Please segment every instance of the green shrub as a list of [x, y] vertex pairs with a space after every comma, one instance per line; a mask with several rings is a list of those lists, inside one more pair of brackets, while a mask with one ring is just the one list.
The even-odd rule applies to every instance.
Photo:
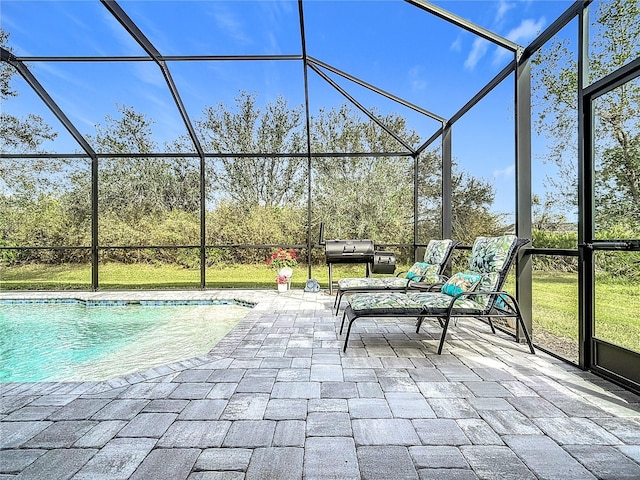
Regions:
[[[640, 252], [600, 251], [595, 252], [595, 266], [597, 274], [611, 278], [640, 279]], [[577, 249], [578, 239], [577, 232], [553, 232], [533, 230], [533, 247], [539, 248]], [[574, 256], [559, 256], [535, 255], [533, 261], [533, 269], [541, 271], [555, 271], [576, 272], [578, 267], [578, 258]], [[617, 225], [607, 230], [600, 231], [596, 234], [597, 239], [631, 239], [640, 237], [640, 233], [627, 225]]]
[[[0, 265], [6, 265], [8, 266], [17, 264], [18, 254], [18, 250], [8, 250], [2, 249], [0, 252]], [[14, 247], [17, 246], [13, 243], [0, 239], [0, 247]]]
[[[279, 245], [306, 244], [306, 212], [305, 208], [256, 206], [250, 207], [222, 202], [212, 211], [208, 212], [206, 218], [207, 224], [206, 241], [207, 245], [233, 245], [237, 244], [253, 246], [264, 245]], [[270, 246], [263, 248], [245, 248], [219, 249], [218, 258], [209, 257], [208, 262], [255, 263], [263, 263], [271, 252]]]
[[532, 230], [532, 246], [535, 248], [548, 248], [571, 249], [577, 249], [578, 237], [577, 232], [552, 232], [541, 230]]
[[[596, 271], [600, 274], [609, 277], [613, 280], [623, 279], [634, 280], [640, 279], [640, 252], [602, 251], [596, 251], [595, 255]], [[606, 230], [601, 231], [595, 236], [599, 239], [605, 240], [610, 239], [635, 239], [640, 238], [640, 231], [627, 225], [617, 224]]]

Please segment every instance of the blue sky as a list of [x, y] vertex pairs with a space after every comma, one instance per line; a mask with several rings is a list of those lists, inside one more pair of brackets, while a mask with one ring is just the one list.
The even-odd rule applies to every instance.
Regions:
[[[338, 1], [311, 0], [304, 3], [305, 27], [308, 54], [442, 117], [449, 118], [508, 63], [511, 53], [402, 1]], [[228, 55], [301, 54], [297, 1], [123, 1], [118, 3], [163, 55]], [[160, 144], [186, 132], [159, 69], [152, 62], [30, 63], [30, 69], [83, 135], [95, 133], [94, 124], [103, 123], [105, 115], [117, 116], [116, 104], [130, 105], [154, 119], [154, 139]], [[0, 9], [2, 29], [11, 34], [10, 43], [17, 56], [136, 56], [145, 53], [99, 1], [57, 1], [3, 0]], [[294, 106], [304, 101], [301, 62], [224, 62], [172, 62], [168, 65], [192, 121], [199, 119], [206, 105], [231, 104], [241, 89], [258, 95], [258, 104], [272, 101], [281, 94]], [[462, 119], [453, 129], [453, 154], [462, 169], [492, 182], [496, 190], [495, 211], [511, 213], [514, 208], [513, 76], [508, 79]], [[571, 1], [512, 0], [484, 1], [441, 0], [432, 3], [524, 46], [571, 5]], [[14, 115], [39, 114], [61, 134], [55, 143], [44, 148], [61, 153], [78, 152], [78, 146], [20, 79], [14, 83], [21, 95], [1, 107]], [[364, 106], [377, 106], [382, 113], [397, 113], [406, 117], [409, 125], [425, 140], [439, 127], [439, 123], [371, 93], [341, 78], [332, 76]], [[309, 78], [311, 112], [336, 106], [347, 101], [311, 71]], [[543, 168], [534, 166], [535, 190], [542, 192]], [[534, 152], [543, 145], [535, 141]]]

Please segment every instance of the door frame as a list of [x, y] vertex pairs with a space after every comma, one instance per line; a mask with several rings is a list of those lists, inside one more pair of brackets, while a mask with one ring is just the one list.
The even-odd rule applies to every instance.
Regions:
[[640, 77], [640, 58], [637, 59], [598, 81], [583, 89], [579, 96], [579, 128], [582, 132], [580, 160], [578, 164], [579, 202], [578, 232], [579, 236], [578, 252], [579, 264], [578, 277], [579, 299], [579, 333], [580, 351], [579, 364], [581, 368], [590, 370], [630, 389], [640, 392], [640, 353], [631, 350], [595, 337], [595, 266], [594, 257], [596, 251], [640, 251], [640, 239], [617, 239], [595, 240], [595, 194], [594, 115], [593, 104], [594, 100], [620, 86]]

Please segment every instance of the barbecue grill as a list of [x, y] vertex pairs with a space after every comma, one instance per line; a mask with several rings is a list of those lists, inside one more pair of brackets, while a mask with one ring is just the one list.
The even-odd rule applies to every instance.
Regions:
[[385, 251], [374, 251], [374, 257], [371, 271], [372, 273], [385, 274], [392, 274], [395, 272], [396, 264], [395, 252]]
[[374, 258], [374, 242], [371, 240], [327, 240], [325, 246], [325, 255], [327, 264], [340, 263], [372, 263]]
[[365, 264], [366, 272], [366, 276], [369, 277], [371, 273], [393, 273], [395, 270], [395, 255], [391, 252], [375, 251], [375, 246], [373, 241], [368, 239], [330, 240], [324, 240], [324, 223], [320, 224], [320, 239], [319, 244], [325, 246], [325, 259], [328, 266], [329, 276], [329, 293], [332, 294], [332, 265], [338, 263]]

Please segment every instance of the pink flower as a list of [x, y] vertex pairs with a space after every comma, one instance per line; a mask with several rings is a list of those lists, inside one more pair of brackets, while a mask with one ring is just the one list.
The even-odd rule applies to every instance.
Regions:
[[286, 250], [283, 248], [279, 248], [276, 252], [272, 253], [270, 257], [266, 259], [266, 264], [271, 267], [278, 269], [285, 267], [293, 267], [297, 265], [297, 258], [296, 254], [294, 250]]

